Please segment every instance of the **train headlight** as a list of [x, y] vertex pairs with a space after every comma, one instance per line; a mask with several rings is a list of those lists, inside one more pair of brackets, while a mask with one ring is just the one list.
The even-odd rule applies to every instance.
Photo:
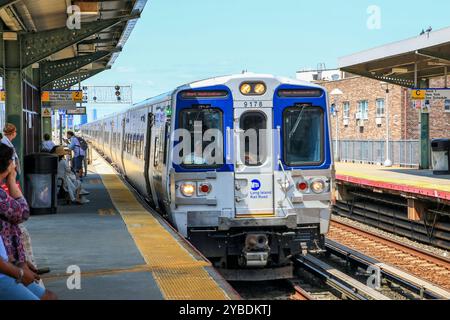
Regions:
[[326, 182], [321, 179], [317, 179], [313, 181], [312, 180], [311, 186], [310, 184], [311, 189], [314, 193], [319, 194], [324, 192], [326, 188]]
[[240, 92], [244, 95], [246, 95], [250, 94], [252, 90], [252, 86], [249, 84], [247, 83], [243, 83], [245, 84], [242, 84], [240, 88]]
[[183, 183], [180, 188], [181, 193], [185, 196], [188, 197], [192, 197], [195, 193], [196, 189], [195, 184], [188, 182], [187, 183]]
[[254, 90], [255, 94], [259, 95], [263, 95], [266, 91], [266, 87], [263, 83], [259, 83], [255, 85]]

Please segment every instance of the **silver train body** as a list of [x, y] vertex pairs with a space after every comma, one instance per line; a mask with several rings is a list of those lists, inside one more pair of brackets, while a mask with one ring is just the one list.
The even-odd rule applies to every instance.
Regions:
[[[324, 235], [329, 231], [331, 195], [334, 173], [327, 92], [322, 87], [309, 83], [267, 75], [245, 74], [214, 78], [184, 85], [168, 93], [142, 102], [123, 112], [82, 126], [80, 134], [117, 167], [124, 177], [192, 243], [218, 267], [230, 270], [269, 269], [268, 278], [280, 278], [275, 271], [290, 265], [290, 257], [310, 251], [322, 250], [324, 243]], [[176, 147], [180, 142], [175, 133], [177, 129], [184, 129], [194, 136], [197, 132], [204, 136], [208, 129], [219, 129], [219, 151], [212, 152], [215, 157], [223, 160], [213, 164], [202, 161], [178, 162], [173, 159], [181, 157]], [[243, 134], [249, 130], [257, 133], [257, 150], [251, 148]], [[196, 120], [203, 124], [195, 129]]]

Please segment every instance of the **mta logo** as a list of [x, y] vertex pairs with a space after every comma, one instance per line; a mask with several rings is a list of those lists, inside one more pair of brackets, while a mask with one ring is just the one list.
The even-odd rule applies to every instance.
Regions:
[[261, 187], [261, 182], [259, 180], [255, 179], [251, 181], [251, 189], [254, 191], [258, 191]]

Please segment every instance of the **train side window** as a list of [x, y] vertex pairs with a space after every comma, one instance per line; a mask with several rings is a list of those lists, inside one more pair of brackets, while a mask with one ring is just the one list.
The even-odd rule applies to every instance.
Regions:
[[133, 134], [132, 139], [132, 148], [131, 153], [134, 157], [136, 155], [136, 151], [137, 135], [135, 134]]
[[145, 145], [145, 136], [143, 133], [141, 136], [141, 159], [144, 159]]
[[240, 128], [244, 133], [240, 136], [241, 144], [244, 148], [244, 153], [240, 152], [242, 162], [244, 162], [246, 166], [261, 166], [266, 161], [267, 155], [266, 144], [267, 146], [267, 140], [266, 135], [262, 134], [261, 130], [267, 130], [267, 119], [264, 113], [257, 111], [250, 111], [241, 115], [240, 122]]

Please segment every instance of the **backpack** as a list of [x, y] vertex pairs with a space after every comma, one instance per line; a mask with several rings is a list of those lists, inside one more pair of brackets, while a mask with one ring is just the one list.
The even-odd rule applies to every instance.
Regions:
[[85, 151], [88, 149], [88, 145], [86, 141], [82, 138], [81, 137], [77, 137], [78, 140], [80, 145], [81, 149]]

